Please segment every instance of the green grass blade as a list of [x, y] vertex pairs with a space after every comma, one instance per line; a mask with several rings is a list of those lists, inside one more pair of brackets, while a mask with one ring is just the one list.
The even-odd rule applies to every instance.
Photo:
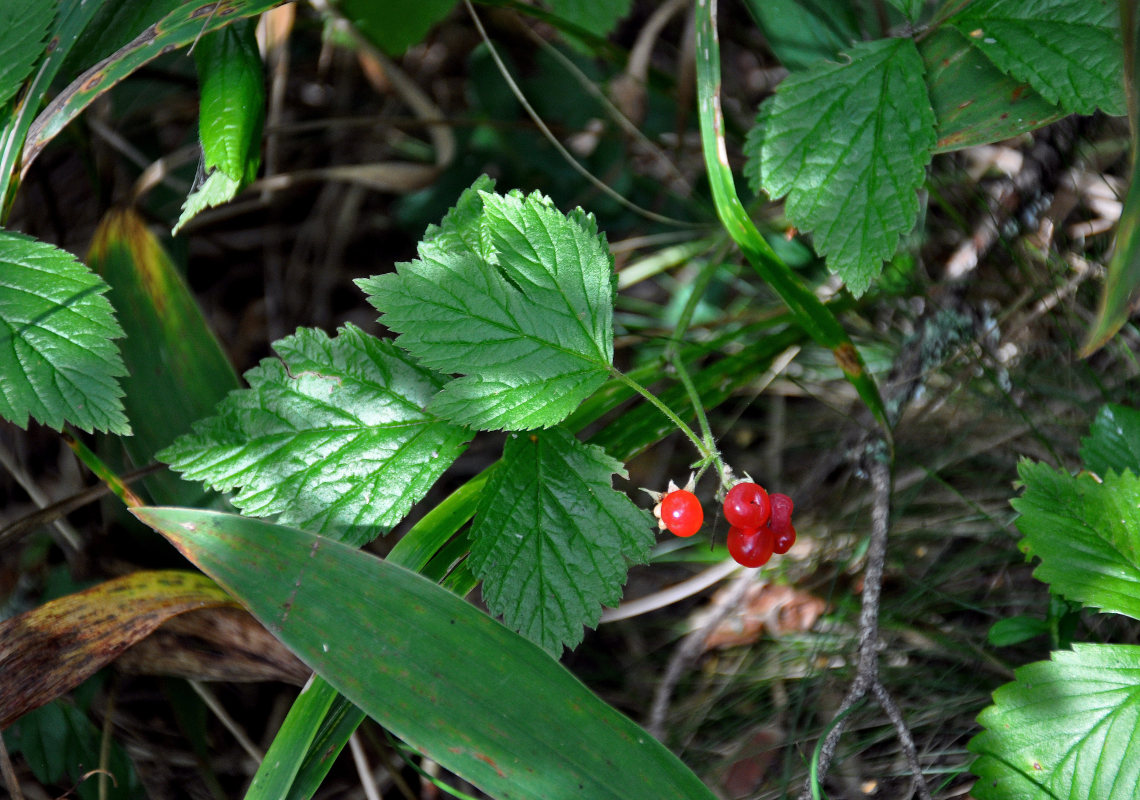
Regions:
[[724, 143], [724, 121], [719, 98], [720, 83], [719, 44], [715, 26], [715, 0], [697, 4], [696, 66], [701, 134], [706, 166], [716, 208], [723, 225], [756, 271], [780, 296], [807, 333], [821, 345], [831, 350], [841, 370], [888, 435], [890, 426], [886, 410], [874, 380], [867, 371], [862, 358], [837, 319], [828, 309], [795, 275], [764, 240], [746, 212], [737, 194]]
[[145, 508], [134, 513], [169, 539], [189, 558], [247, 606], [280, 639], [344, 695], [407, 743], [494, 796], [506, 798], [687, 798], [713, 798], [711, 792], [676, 757], [634, 723], [604, 703], [540, 649], [448, 591], [403, 568], [328, 539], [294, 529], [233, 515], [174, 508]]

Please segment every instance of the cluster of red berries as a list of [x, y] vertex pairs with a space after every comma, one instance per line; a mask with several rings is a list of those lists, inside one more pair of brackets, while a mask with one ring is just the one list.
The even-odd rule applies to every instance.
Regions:
[[[725, 497], [724, 514], [731, 526], [727, 538], [727, 545], [732, 558], [744, 567], [758, 567], [767, 563], [773, 554], [786, 554], [796, 540], [796, 532], [791, 520], [793, 501], [787, 495], [776, 493], [769, 495], [764, 488], [751, 481], [741, 481], [732, 486]], [[700, 502], [690, 489], [679, 489], [671, 482], [668, 492], [658, 496], [660, 501], [654, 510], [661, 528], [683, 537], [692, 536], [701, 528], [704, 515]]]

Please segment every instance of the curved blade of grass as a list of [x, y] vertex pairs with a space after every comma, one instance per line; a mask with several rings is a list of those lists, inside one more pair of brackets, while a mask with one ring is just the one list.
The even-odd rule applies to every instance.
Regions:
[[638, 726], [603, 702], [543, 651], [445, 589], [408, 570], [324, 537], [240, 516], [176, 508], [144, 508], [133, 513], [167, 537], [186, 556], [244, 603], [270, 630], [339, 691], [407, 743], [494, 796], [505, 798], [686, 798], [713, 798], [711, 792], [673, 755]]
[[[235, 21], [256, 15], [281, 4], [284, 0], [222, 0], [215, 2], [186, 2], [142, 32], [121, 49], [89, 68], [58, 94], [35, 119], [22, 146], [21, 175], [25, 174], [31, 163], [52, 139], [96, 98], [143, 65], [163, 54], [190, 44], [200, 36], [217, 30]], [[94, 10], [98, 3], [85, 3]]]
[[1088, 357], [1106, 344], [1127, 321], [1133, 308], [1137, 290], [1140, 285], [1140, 93], [1140, 60], [1136, 59], [1140, 35], [1140, 18], [1133, 2], [1121, 0], [1120, 7], [1125, 66], [1124, 71], [1131, 136], [1132, 162], [1132, 178], [1120, 219], [1114, 251], [1109, 266], [1096, 318], [1081, 349], [1081, 357]]
[[807, 333], [821, 345], [832, 351], [838, 365], [883, 429], [885, 435], [890, 437], [890, 423], [875, 381], [867, 371], [862, 358], [837, 319], [817, 297], [805, 287], [762, 237], [746, 212], [737, 194], [724, 142], [724, 120], [720, 105], [720, 73], [719, 44], [715, 25], [717, 0], [707, 0], [696, 5], [696, 59], [700, 128], [705, 161], [717, 211], [723, 225], [756, 271], [780, 296]]

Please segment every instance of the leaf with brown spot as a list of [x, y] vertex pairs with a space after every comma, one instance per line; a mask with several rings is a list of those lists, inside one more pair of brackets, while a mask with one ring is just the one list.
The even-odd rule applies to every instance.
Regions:
[[171, 617], [193, 609], [233, 604], [231, 599], [213, 581], [197, 573], [170, 570], [138, 572], [53, 601], [0, 623], [0, 729], [21, 716], [74, 688]]

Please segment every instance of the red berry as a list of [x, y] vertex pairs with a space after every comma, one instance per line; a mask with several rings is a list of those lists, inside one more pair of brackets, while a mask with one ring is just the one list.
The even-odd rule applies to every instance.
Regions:
[[743, 566], [752, 568], [762, 566], [769, 561], [774, 551], [774, 534], [766, 524], [758, 529], [743, 529], [734, 526], [730, 528], [727, 538], [727, 545], [730, 554], [735, 561]]
[[789, 523], [785, 529], [774, 535], [774, 553], [783, 555], [788, 552], [794, 544], [796, 540], [796, 531], [793, 525]]
[[727, 492], [724, 503], [724, 514], [730, 525], [746, 529], [757, 529], [768, 521], [770, 512], [770, 504], [767, 492], [760, 486], [752, 482], [739, 482]]
[[778, 493], [774, 493], [770, 495], [771, 514], [770, 525], [775, 532], [779, 533], [791, 527], [791, 517], [794, 505], [793, 501], [789, 496]]
[[661, 502], [659, 515], [666, 528], [676, 535], [682, 537], [688, 537], [694, 535], [700, 528], [703, 522], [703, 509], [697, 497], [691, 492], [684, 490], [675, 490], [664, 497]]

